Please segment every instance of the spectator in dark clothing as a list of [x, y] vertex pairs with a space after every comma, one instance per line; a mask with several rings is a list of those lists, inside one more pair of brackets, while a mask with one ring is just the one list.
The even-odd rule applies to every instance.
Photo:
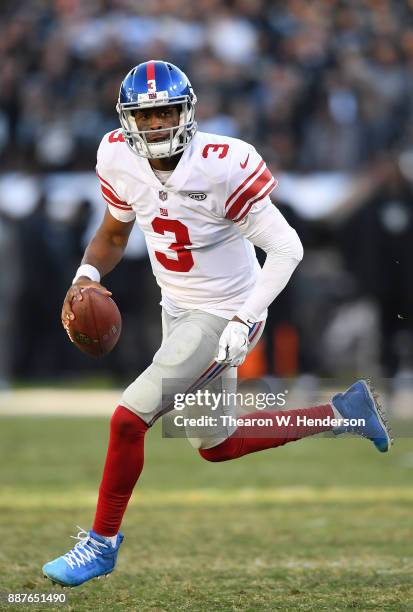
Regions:
[[21, 333], [16, 338], [14, 369], [14, 375], [28, 378], [39, 376], [46, 378], [53, 377], [58, 367], [58, 347], [62, 336], [60, 327], [59, 312], [64, 281], [61, 277], [58, 260], [53, 248], [54, 228], [45, 211], [45, 199], [42, 198], [33, 212], [19, 222], [18, 229], [19, 251], [24, 265], [22, 269], [22, 279], [17, 304], [17, 316]]
[[400, 365], [400, 351], [405, 352], [406, 347], [400, 346], [399, 338], [403, 337], [413, 345], [413, 191], [411, 183], [401, 173], [397, 157], [390, 157], [370, 172], [370, 186], [368, 195], [361, 189], [357, 197], [359, 208], [341, 226], [338, 232], [339, 244], [345, 256], [349, 269], [357, 280], [360, 289], [364, 295], [374, 298], [379, 306], [382, 337], [381, 358], [386, 375], [394, 375]]

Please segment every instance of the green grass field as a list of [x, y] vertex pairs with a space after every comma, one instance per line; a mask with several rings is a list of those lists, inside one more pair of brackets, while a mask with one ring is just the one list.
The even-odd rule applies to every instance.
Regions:
[[[159, 427], [147, 436], [145, 469], [123, 524], [125, 539], [116, 572], [107, 580], [92, 582], [76, 589], [65, 590], [70, 604], [64, 607], [11, 607], [3, 609], [26, 609], [174, 611], [300, 610], [413, 610], [412, 505], [413, 448], [410, 439], [400, 439], [389, 456], [380, 456], [366, 440], [310, 439], [226, 463], [212, 464], [202, 461], [185, 440], [162, 439]], [[106, 448], [108, 418], [4, 417], [0, 419], [0, 591], [63, 591], [41, 578], [41, 564], [66, 551], [75, 542], [68, 537], [76, 534], [76, 524], [89, 528], [93, 516], [99, 479]]]

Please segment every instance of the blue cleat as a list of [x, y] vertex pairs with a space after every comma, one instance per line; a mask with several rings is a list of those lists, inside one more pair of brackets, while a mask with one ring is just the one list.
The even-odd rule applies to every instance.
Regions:
[[70, 536], [73, 538], [79, 540], [74, 547], [67, 553], [44, 565], [43, 568], [43, 574], [53, 582], [61, 585], [70, 587], [77, 586], [87, 581], [97, 577], [106, 576], [114, 570], [116, 563], [119, 548], [124, 538], [120, 532], [117, 536], [116, 544], [114, 547], [110, 540], [91, 531], [87, 532], [79, 527], [80, 531], [77, 536]]
[[365, 424], [361, 423], [354, 424], [352, 423], [346, 423], [341, 426], [334, 429], [333, 431], [336, 435], [344, 433], [354, 433], [371, 440], [377, 449], [381, 452], [387, 452], [392, 444], [391, 433], [391, 429], [387, 421], [386, 415], [378, 402], [378, 398], [370, 384], [363, 380], [358, 381], [343, 393], [336, 394], [332, 399], [332, 404], [341, 417], [347, 420], [363, 420]]

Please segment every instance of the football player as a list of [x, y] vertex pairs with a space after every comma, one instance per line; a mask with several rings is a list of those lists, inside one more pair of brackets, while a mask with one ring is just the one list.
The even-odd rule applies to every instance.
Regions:
[[[74, 317], [71, 307], [72, 299], [82, 300], [82, 289], [92, 286], [105, 294], [110, 294], [99, 281], [120, 262], [133, 226], [136, 221], [145, 236], [154, 275], [161, 289], [163, 340], [150, 365], [126, 389], [111, 419], [109, 445], [92, 529], [78, 533], [78, 541], [72, 550], [43, 566], [44, 575], [63, 585], [75, 586], [113, 571], [123, 536], [119, 530], [130, 497], [143, 467], [145, 435], [157, 419], [174, 407], [164, 399], [165, 384], [171, 395], [197, 389], [233, 389], [237, 368], [262, 335], [268, 307], [283, 289], [303, 256], [302, 246], [297, 235], [268, 197], [278, 183], [254, 147], [241, 140], [197, 131], [194, 113], [197, 99], [188, 78], [178, 67], [163, 61], [148, 61], [133, 68], [122, 82], [117, 106], [121, 127], [103, 136], [97, 155], [97, 173], [107, 207], [102, 223], [85, 251], [84, 257], [64, 300], [61, 318], [65, 327]], [[350, 431], [370, 439], [381, 453], [387, 451], [391, 442], [385, 418], [367, 383], [359, 380], [345, 392], [336, 394], [328, 404], [283, 412], [290, 417], [289, 427], [276, 422], [277, 411], [263, 410], [242, 417], [240, 422], [189, 435], [190, 441], [204, 459], [215, 462], [230, 460], [328, 430], [338, 434]], [[261, 270], [256, 258], [254, 245], [266, 251], [266, 260]], [[303, 425], [304, 417], [318, 420], [319, 426]], [[260, 428], [253, 423], [256, 414], [266, 423]], [[359, 425], [342, 425], [350, 419], [359, 419]], [[138, 283], [140, 278], [127, 278], [124, 283]]]

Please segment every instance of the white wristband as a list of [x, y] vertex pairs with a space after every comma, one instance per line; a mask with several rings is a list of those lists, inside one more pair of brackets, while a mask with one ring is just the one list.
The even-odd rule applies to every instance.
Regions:
[[75, 284], [79, 278], [85, 276], [96, 282], [100, 282], [101, 277], [98, 269], [93, 266], [89, 264], [82, 264], [78, 269], [72, 282], [72, 284]]

